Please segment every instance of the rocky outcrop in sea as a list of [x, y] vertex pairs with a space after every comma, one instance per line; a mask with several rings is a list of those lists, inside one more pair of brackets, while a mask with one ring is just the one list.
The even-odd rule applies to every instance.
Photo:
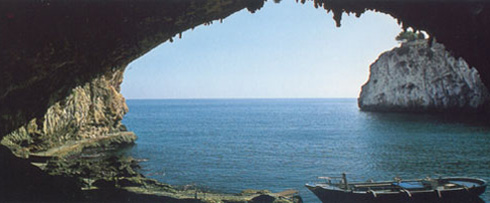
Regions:
[[368, 82], [363, 85], [358, 101], [358, 105], [361, 110], [374, 111], [396, 111], [419, 112], [441, 112], [448, 111], [471, 112], [483, 111], [489, 100], [489, 94], [487, 89], [480, 79], [479, 74], [475, 68], [470, 68], [466, 62], [461, 58], [457, 59], [448, 52], [443, 45], [435, 42], [430, 47], [427, 40], [417, 40], [415, 41], [402, 43], [400, 47], [395, 48], [380, 55], [378, 59], [370, 66], [370, 74]]

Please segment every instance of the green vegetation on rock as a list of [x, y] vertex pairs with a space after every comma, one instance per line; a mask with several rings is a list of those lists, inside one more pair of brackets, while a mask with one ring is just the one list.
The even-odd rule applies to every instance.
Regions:
[[403, 31], [398, 34], [395, 39], [398, 41], [403, 42], [411, 42], [417, 40], [422, 40], [426, 38], [425, 34], [421, 33], [423, 32], [417, 31], [418, 32], [411, 31], [405, 30], [407, 31]]

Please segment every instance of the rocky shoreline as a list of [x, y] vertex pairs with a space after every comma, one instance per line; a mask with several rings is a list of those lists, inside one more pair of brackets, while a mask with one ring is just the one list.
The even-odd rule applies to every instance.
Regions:
[[[38, 167], [42, 171], [34, 170], [38, 173], [46, 173], [46, 179], [53, 177], [59, 177], [60, 181], [70, 182], [71, 186], [61, 195], [52, 194], [49, 198], [54, 199], [70, 199], [74, 201], [111, 201], [140, 201], [189, 202], [271, 202], [279, 203], [300, 202], [300, 198], [295, 192], [285, 193], [274, 193], [264, 190], [248, 190], [239, 194], [225, 194], [204, 192], [196, 188], [192, 189], [165, 184], [145, 177], [139, 171], [139, 161], [122, 153], [125, 148], [132, 146], [137, 138], [133, 132], [129, 132], [121, 122], [128, 109], [124, 98], [120, 93], [120, 84], [122, 83], [124, 68], [120, 68], [109, 72], [100, 76], [92, 81], [74, 88], [66, 98], [50, 106], [43, 117], [34, 119], [3, 138], [1, 143], [12, 151], [18, 157], [25, 159], [28, 163]], [[31, 170], [24, 173], [33, 173]], [[34, 188], [33, 191], [42, 190]]]
[[[41, 165], [42, 170], [53, 176], [60, 176], [69, 177], [75, 179], [81, 189], [82, 200], [87, 201], [132, 201], [141, 202], [154, 201], [177, 202], [218, 202], [235, 203], [258, 202], [283, 203], [302, 202], [296, 191], [285, 193], [275, 193], [265, 190], [245, 190], [238, 194], [228, 194], [203, 191], [196, 187], [185, 187], [168, 185], [146, 177], [138, 172], [140, 161], [119, 152], [126, 146], [127, 142], [120, 142], [120, 140], [127, 140], [128, 138], [115, 137], [111, 139], [99, 139], [91, 141], [89, 146], [85, 141], [84, 144], [78, 144], [71, 146], [65, 146], [60, 148], [69, 149], [73, 147], [81, 150], [77, 154], [70, 150], [70, 153], [65, 153], [65, 150], [54, 149], [51, 158], [46, 160], [45, 164]], [[135, 135], [128, 134], [129, 139]], [[111, 146], [108, 151], [106, 146]]]
[[301, 202], [301, 197], [298, 196], [297, 191], [291, 191], [284, 193], [275, 193], [265, 190], [245, 190], [238, 194], [228, 194], [203, 191], [195, 187], [184, 187], [168, 185], [146, 177], [137, 171], [140, 169], [139, 161], [120, 152], [133, 146], [137, 136], [131, 132], [120, 132], [95, 138], [67, 142], [63, 145], [42, 151], [22, 155], [32, 164], [38, 167], [43, 171], [53, 177], [62, 177], [70, 179], [81, 190], [74, 200], [81, 201], [123, 201], [146, 202], [162, 201], [167, 202], [215, 202], [238, 203], [255, 202], [286, 203]]

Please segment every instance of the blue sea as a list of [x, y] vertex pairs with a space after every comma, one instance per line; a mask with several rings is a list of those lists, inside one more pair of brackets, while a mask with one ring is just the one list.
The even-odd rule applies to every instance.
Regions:
[[[273, 192], [279, 192], [286, 189], [296, 189], [307, 203], [321, 202], [304, 187], [305, 183], [315, 181], [317, 176], [338, 176], [345, 171], [349, 180], [391, 180], [397, 176], [403, 179], [448, 176], [463, 176], [478, 177], [490, 181], [490, 123], [483, 117], [463, 115], [381, 113], [363, 112], [359, 110], [355, 99], [198, 99], [194, 100], [128, 100], [129, 112], [122, 122], [138, 135], [137, 145], [131, 150], [131, 156], [149, 160], [142, 163], [143, 168], [141, 172], [151, 178], [174, 185], [194, 185], [206, 191], [237, 193], [245, 189], [267, 189]], [[481, 196], [484, 201], [490, 202], [490, 191]]]

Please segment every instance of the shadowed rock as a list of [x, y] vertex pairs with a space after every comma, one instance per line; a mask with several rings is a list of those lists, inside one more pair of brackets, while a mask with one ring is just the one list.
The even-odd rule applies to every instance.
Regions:
[[[106, 140], [107, 146], [111, 145], [107, 141], [113, 141], [115, 145], [133, 143], [136, 137], [127, 133], [126, 128], [121, 122], [128, 109], [124, 98], [120, 93], [120, 84], [122, 83], [124, 68], [108, 72], [85, 84], [75, 87], [67, 97], [51, 106], [43, 117], [33, 119], [23, 126], [9, 134], [1, 142], [10, 148], [18, 155], [23, 157], [27, 157], [32, 153], [44, 154], [49, 153], [45, 156], [55, 156], [58, 154], [66, 154], [68, 150], [80, 152], [84, 146], [88, 147], [92, 144], [96, 144]], [[128, 139], [119, 139], [119, 137], [126, 138]]]

